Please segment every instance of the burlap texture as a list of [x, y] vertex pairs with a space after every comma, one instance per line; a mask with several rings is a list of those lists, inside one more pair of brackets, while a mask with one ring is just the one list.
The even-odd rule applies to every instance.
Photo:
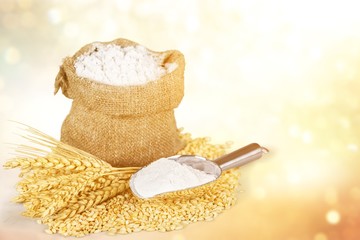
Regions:
[[[93, 51], [94, 47], [92, 43], [86, 45], [71, 57], [66, 57], [56, 78], [55, 85], [55, 95], [61, 87], [63, 95], [73, 100], [71, 111], [63, 122], [61, 133], [61, 141], [90, 153], [104, 160], [117, 167], [130, 166], [143, 166], [159, 158], [174, 155], [183, 147], [183, 143], [179, 139], [173, 110], [178, 106], [182, 99], [184, 92], [184, 70], [185, 64], [184, 57], [179, 51], [173, 50], [162, 52], [165, 56], [164, 63], [175, 62], [178, 66], [174, 71], [165, 75], [159, 79], [143, 85], [129, 86], [113, 86], [96, 82], [90, 79], [77, 76], [74, 63], [78, 56]], [[114, 44], [122, 46], [133, 46], [138, 44], [125, 39], [117, 39], [110, 42], [105, 42], [101, 44]]]

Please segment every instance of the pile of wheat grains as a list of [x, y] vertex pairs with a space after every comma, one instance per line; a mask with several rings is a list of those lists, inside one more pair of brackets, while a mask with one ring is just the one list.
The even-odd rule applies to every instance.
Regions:
[[[15, 158], [5, 163], [4, 168], [21, 168], [20, 178], [22, 178], [16, 187], [20, 194], [13, 200], [23, 204], [26, 210], [23, 215], [33, 218], [37, 218], [40, 224], [46, 224], [48, 228], [46, 232], [52, 234], [57, 233], [67, 236], [75, 236], [79, 237], [93, 233], [104, 232], [111, 234], [124, 234], [142, 231], [167, 231], [178, 230], [191, 223], [201, 221], [210, 221], [226, 209], [230, 208], [237, 199], [239, 187], [239, 171], [235, 169], [227, 171], [215, 182], [190, 190], [171, 193], [158, 198], [148, 199], [140, 199], [134, 196], [129, 188], [128, 181], [132, 173], [136, 172], [139, 168], [115, 168], [91, 155], [60, 142], [30, 127], [26, 130], [31, 133], [26, 136], [31, 142], [43, 147], [47, 147], [51, 151], [39, 148], [20, 145], [17, 152], [24, 155]], [[186, 143], [186, 147], [177, 154], [194, 154], [213, 159], [223, 155], [228, 148], [230, 144], [213, 145], [208, 138], [192, 138], [190, 134], [184, 134], [179, 131], [181, 139]]]

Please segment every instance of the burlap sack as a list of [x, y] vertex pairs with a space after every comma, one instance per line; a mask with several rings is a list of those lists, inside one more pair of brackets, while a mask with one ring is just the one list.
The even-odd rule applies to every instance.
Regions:
[[[61, 87], [63, 95], [73, 100], [71, 111], [63, 122], [61, 133], [61, 141], [90, 153], [118, 167], [129, 166], [143, 166], [159, 158], [174, 155], [183, 147], [183, 143], [179, 140], [173, 109], [177, 107], [183, 98], [184, 88], [184, 70], [185, 64], [184, 57], [179, 51], [173, 50], [162, 52], [165, 56], [164, 64], [168, 62], [175, 62], [178, 66], [174, 71], [155, 81], [143, 85], [131, 86], [113, 86], [100, 83], [76, 75], [74, 64], [77, 57], [94, 50], [93, 44], [88, 44], [79, 50], [74, 56], [65, 58], [55, 81], [55, 95]], [[106, 42], [102, 44], [114, 44], [122, 46], [132, 46], [138, 44], [125, 39], [117, 39], [111, 42]]]

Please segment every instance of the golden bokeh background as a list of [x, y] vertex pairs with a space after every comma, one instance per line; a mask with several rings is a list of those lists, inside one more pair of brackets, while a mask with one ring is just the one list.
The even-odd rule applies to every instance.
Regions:
[[[7, 120], [13, 120], [25, 123], [55, 137], [60, 138], [60, 126], [70, 108], [71, 101], [60, 94], [53, 97], [54, 79], [63, 58], [76, 52], [81, 46], [94, 41], [109, 41], [119, 37], [128, 38], [156, 51], [177, 49], [184, 53], [186, 60], [185, 97], [176, 112], [177, 124], [195, 136], [210, 136], [215, 144], [231, 140], [234, 148], [256, 141], [272, 150], [262, 159], [242, 169], [241, 185], [242, 191], [237, 204], [211, 222], [191, 224], [183, 230], [167, 233], [145, 232], [122, 236], [121, 239], [159, 239], [182, 240], [196, 239], [299, 240], [360, 240], [360, 13], [360, 3], [356, 0], [272, 0], [216, 0], [203, 1], [199, 0], [170, 1], [166, 0], [120, 0], [116, 1], [84, 0], [79, 1], [0, 0], [0, 156], [3, 163], [13, 152], [7, 143], [20, 143], [15, 124]], [[0, 239], [62, 239], [59, 235], [50, 236], [43, 233], [44, 227], [31, 220], [20, 216], [21, 207], [8, 202], [15, 194], [16, 172], [0, 169]], [[83, 239], [116, 239], [103, 234], [96, 234]]]

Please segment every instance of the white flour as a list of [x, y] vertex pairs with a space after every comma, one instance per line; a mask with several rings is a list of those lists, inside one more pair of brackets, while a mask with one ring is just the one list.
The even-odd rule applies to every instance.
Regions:
[[77, 58], [74, 65], [78, 76], [85, 77], [104, 84], [120, 86], [139, 85], [145, 84], [151, 81], [157, 80], [164, 75], [173, 71], [177, 68], [177, 63], [166, 63], [163, 67], [164, 56], [160, 54], [155, 54], [150, 52], [144, 47], [139, 45], [135, 46], [125, 47], [110, 44], [106, 45], [98, 43], [93, 44], [94, 49], [90, 52], [82, 55]]
[[197, 186], [207, 183], [216, 179], [215, 175], [211, 175], [199, 170], [193, 168], [189, 166], [181, 164], [175, 161], [166, 158], [162, 158], [152, 163], [138, 172], [136, 176], [133, 180], [133, 186], [139, 195], [145, 198], [151, 197], [158, 194], [166, 192], [174, 191]]

